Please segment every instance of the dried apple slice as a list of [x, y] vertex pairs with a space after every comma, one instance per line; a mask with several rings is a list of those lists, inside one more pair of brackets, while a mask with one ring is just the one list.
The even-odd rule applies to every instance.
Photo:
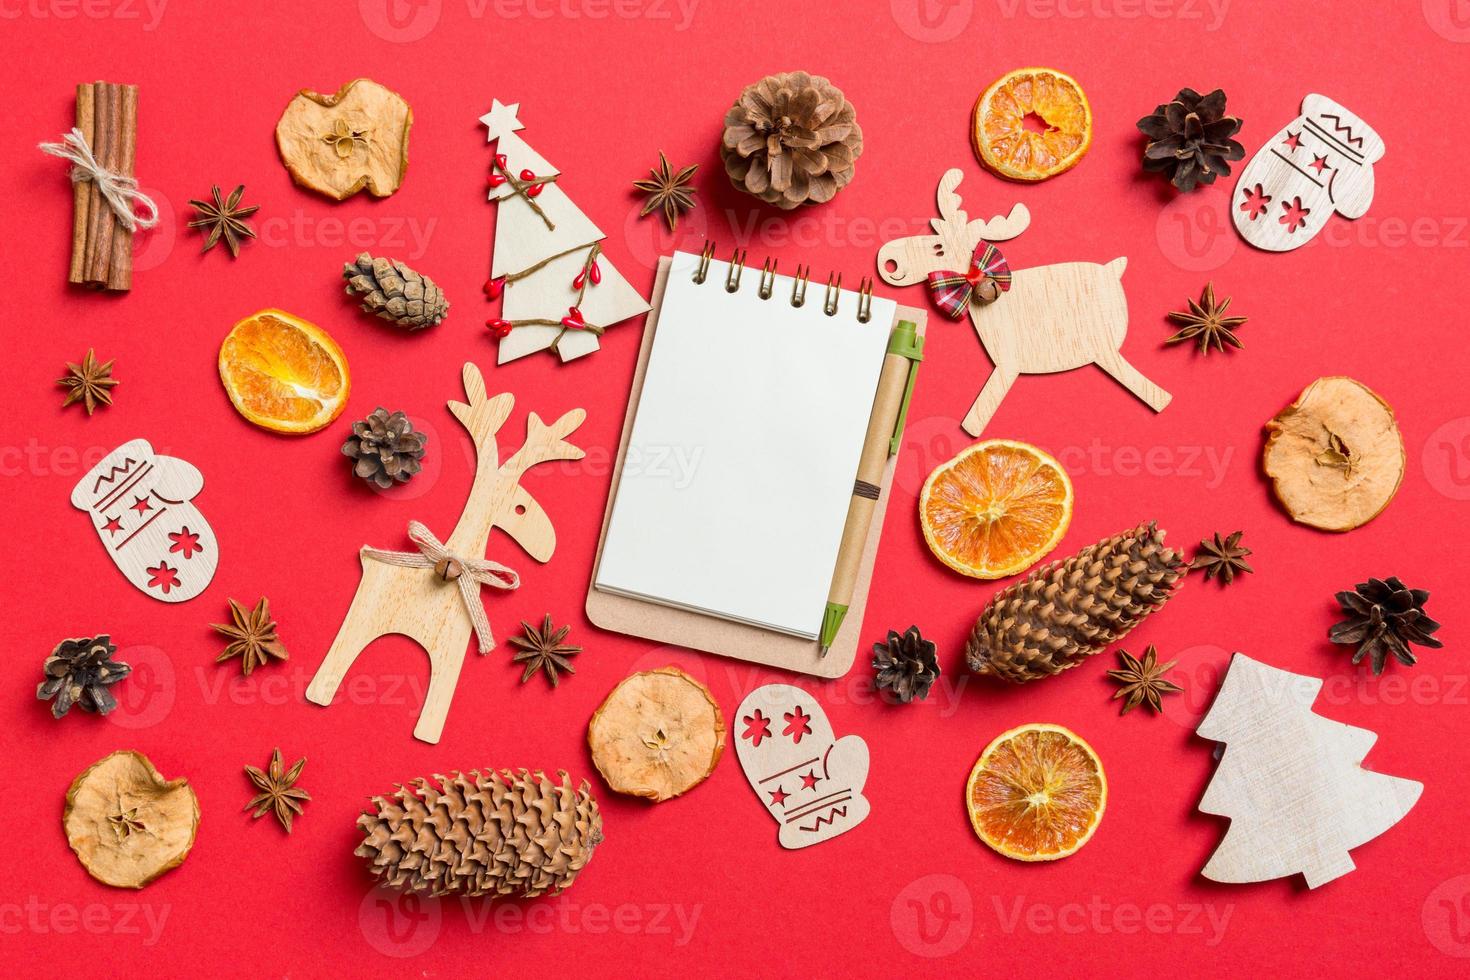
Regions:
[[140, 888], [183, 862], [193, 845], [199, 820], [197, 797], [185, 778], [166, 780], [144, 755], [131, 750], [111, 753], [77, 776], [67, 793], [63, 821], [68, 842], [89, 874], [99, 881], [117, 887]]
[[721, 711], [708, 689], [677, 667], [669, 666], [631, 675], [614, 688], [589, 722], [588, 741], [594, 763], [612, 790], [658, 802], [683, 794], [707, 778], [714, 770], [725, 747], [726, 731]]
[[1268, 423], [1263, 463], [1279, 501], [1295, 521], [1319, 529], [1344, 532], [1365, 524], [1383, 511], [1396, 494], [1407, 466], [1403, 440], [1391, 407], [1370, 388], [1349, 377], [1323, 377], [1310, 384], [1295, 401]]

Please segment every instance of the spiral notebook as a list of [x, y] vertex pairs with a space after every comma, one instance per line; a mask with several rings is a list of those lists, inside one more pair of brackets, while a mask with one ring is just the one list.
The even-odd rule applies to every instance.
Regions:
[[[892, 301], [840, 287], [840, 279], [810, 282], [806, 275], [777, 275], [771, 262], [761, 269], [682, 252], [663, 260], [633, 395], [588, 604], [589, 617], [601, 626], [707, 649], [675, 625], [693, 622], [650, 615], [640, 624], [630, 607], [605, 601], [617, 596], [808, 642], [818, 635], [887, 346], [900, 308]], [[804, 643], [801, 657], [817, 660], [815, 643]]]

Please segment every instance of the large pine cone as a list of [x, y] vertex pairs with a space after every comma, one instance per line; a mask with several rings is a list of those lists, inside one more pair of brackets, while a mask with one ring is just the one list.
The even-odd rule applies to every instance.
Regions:
[[533, 774], [522, 769], [517, 775], [508, 771], [472, 772], [415, 780], [407, 787], [400, 785], [391, 797], [373, 796], [374, 812], [361, 814], [356, 824], [365, 834], [354, 853], [369, 860], [371, 870], [384, 886], [435, 895], [538, 897], [557, 894], [571, 885], [602, 839], [601, 816], [585, 781], [574, 791], [567, 773], [561, 770], [559, 785], [539, 771]]
[[1163, 533], [1151, 522], [1099, 542], [1066, 559], [1052, 563], [996, 594], [978, 619], [965, 649], [970, 670], [1019, 684], [1062, 672], [1113, 644], [1166, 602], [1189, 567], [1180, 553], [1163, 545]]
[[735, 187], [788, 211], [803, 204], [827, 202], [852, 179], [855, 162], [863, 150], [863, 138], [854, 110], [841, 91], [826, 78], [799, 72], [771, 75], [747, 87], [725, 117], [722, 150], [725, 169]]
[[416, 430], [402, 411], [389, 412], [380, 406], [364, 420], [353, 423], [352, 436], [343, 444], [342, 453], [354, 460], [354, 475], [385, 489], [390, 488], [396, 482], [406, 482], [421, 469], [421, 460], [425, 453], [427, 434]]
[[416, 330], [435, 325], [443, 320], [449, 308], [449, 302], [436, 283], [396, 260], [372, 257], [365, 252], [358, 255], [354, 262], [345, 265], [343, 275], [347, 282], [346, 293], [361, 296], [361, 309], [410, 330]]

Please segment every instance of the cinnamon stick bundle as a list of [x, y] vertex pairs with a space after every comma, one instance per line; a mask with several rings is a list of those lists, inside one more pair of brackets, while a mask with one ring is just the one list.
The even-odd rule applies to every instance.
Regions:
[[[72, 250], [68, 282], [123, 292], [131, 288], [133, 234], [116, 216], [93, 180], [74, 182]], [[77, 85], [76, 128], [81, 131], [99, 165], [112, 172], [133, 178], [135, 165], [138, 86], [97, 81]]]

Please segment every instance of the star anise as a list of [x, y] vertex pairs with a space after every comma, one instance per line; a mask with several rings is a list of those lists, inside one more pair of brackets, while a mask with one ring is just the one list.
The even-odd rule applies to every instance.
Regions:
[[67, 362], [68, 375], [57, 380], [57, 384], [67, 387], [69, 391], [61, 407], [80, 402], [85, 408], [90, 417], [98, 405], [109, 406], [113, 403], [110, 389], [119, 384], [118, 380], [111, 377], [114, 360], [99, 364], [96, 359], [94, 350], [90, 348], [80, 364]]
[[245, 809], [254, 811], [253, 816], [257, 819], [271, 810], [288, 834], [292, 831], [293, 816], [303, 813], [302, 803], [312, 799], [306, 791], [295, 787], [307, 761], [303, 756], [286, 771], [284, 767], [280, 748], [275, 748], [267, 772], [246, 764], [244, 773], [261, 792], [249, 801]]
[[238, 257], [241, 239], [257, 237], [255, 232], [244, 219], [252, 215], [258, 210], [258, 206], [238, 207], [245, 187], [238, 185], [225, 200], [218, 185], [212, 186], [212, 201], [192, 199], [188, 202], [202, 216], [188, 223], [189, 228], [208, 228], [209, 230], [202, 252], [207, 252], [223, 238], [233, 258]]
[[1243, 349], [1243, 344], [1233, 332], [1248, 321], [1246, 317], [1225, 315], [1232, 300], [1229, 296], [1217, 304], [1212, 282], [1208, 282], [1204, 290], [1201, 301], [1188, 300], [1188, 312], [1174, 311], [1168, 312], [1168, 318], [1184, 326], [1179, 332], [1167, 339], [1168, 344], [1194, 339], [1198, 341], [1198, 351], [1208, 355], [1212, 344], [1223, 352], [1227, 343], [1238, 349]]
[[367, 146], [368, 142], [366, 135], [369, 130], [353, 130], [344, 119], [338, 118], [335, 123], [333, 131], [322, 137], [323, 141], [333, 146], [339, 159], [345, 159], [351, 155], [357, 142]]
[[1206, 581], [1218, 576], [1222, 584], [1231, 584], [1237, 573], [1253, 573], [1254, 569], [1244, 559], [1252, 554], [1251, 550], [1239, 545], [1244, 532], [1236, 531], [1223, 539], [1217, 531], [1211, 539], [1202, 540], [1190, 567], [1204, 570]]
[[650, 195], [640, 211], [640, 217], [662, 208], [662, 215], [671, 234], [676, 228], [678, 217], [684, 211], [692, 210], [695, 206], [694, 195], [696, 191], [690, 184], [699, 164], [690, 165], [674, 172], [670, 166], [664, 153], [660, 151], [660, 166], [650, 171], [650, 178], [634, 181], [632, 186]]
[[1163, 674], [1175, 666], [1176, 661], [1170, 661], [1160, 665], [1156, 664], [1157, 651], [1153, 645], [1149, 645], [1141, 662], [1124, 650], [1117, 651], [1124, 667], [1106, 672], [1109, 677], [1122, 685], [1112, 699], [1125, 698], [1121, 714], [1125, 714], [1144, 702], [1155, 712], [1162, 711], [1161, 696], [1167, 693], [1180, 693], [1183, 688], [1163, 678]]
[[509, 638], [508, 642], [520, 651], [513, 656], [513, 662], [526, 664], [521, 680], [523, 684], [540, 669], [545, 672], [553, 688], [558, 684], [558, 669], [574, 674], [569, 658], [583, 650], [580, 646], [565, 645], [562, 641], [569, 635], [570, 625], [553, 629], [552, 618], [548, 613], [539, 629], [522, 620], [524, 635]]
[[288, 653], [277, 637], [277, 623], [271, 619], [267, 599], [263, 596], [253, 610], [249, 610], [232, 598], [228, 599], [234, 624], [211, 624], [214, 629], [232, 640], [214, 662], [219, 663], [237, 656], [242, 658], [243, 675], [247, 676], [258, 666], [264, 665], [272, 657], [281, 660], [289, 660]]

